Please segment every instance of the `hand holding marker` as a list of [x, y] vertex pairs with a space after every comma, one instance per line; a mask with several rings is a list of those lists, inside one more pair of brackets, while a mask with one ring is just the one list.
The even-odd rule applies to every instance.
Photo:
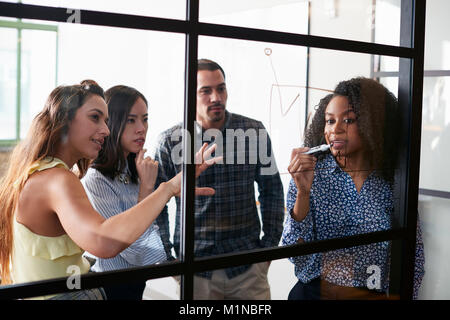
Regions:
[[323, 144], [312, 148], [302, 153], [299, 149], [305, 149], [303, 148], [299, 148], [292, 151], [291, 157], [291, 161], [288, 167], [288, 170], [292, 177], [295, 183], [298, 190], [303, 194], [309, 194], [312, 184], [314, 176], [314, 170], [316, 162], [316, 158], [312, 157], [305, 157], [299, 155], [315, 155], [328, 150], [333, 146], [333, 142], [329, 144]]
[[330, 143], [332, 144], [323, 144], [312, 148], [306, 152], [302, 153], [305, 154], [314, 154], [320, 152], [324, 152], [331, 148], [331, 146], [334, 144]]

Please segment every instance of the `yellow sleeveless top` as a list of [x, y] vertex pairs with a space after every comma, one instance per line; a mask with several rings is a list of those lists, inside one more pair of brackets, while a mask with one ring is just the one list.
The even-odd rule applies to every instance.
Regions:
[[[12, 277], [13, 283], [20, 283], [69, 276], [73, 274], [74, 266], [82, 274], [86, 273], [90, 270], [90, 265], [86, 258], [81, 255], [85, 252], [66, 234], [55, 237], [42, 236], [34, 233], [25, 226], [17, 222], [14, 216], [13, 221], [13, 243], [12, 266]], [[29, 169], [28, 176], [35, 172], [55, 167], [61, 167], [70, 170], [64, 162], [56, 158], [51, 158], [47, 157], [41, 161], [33, 164]], [[55, 295], [34, 297], [33, 299], [46, 299]]]

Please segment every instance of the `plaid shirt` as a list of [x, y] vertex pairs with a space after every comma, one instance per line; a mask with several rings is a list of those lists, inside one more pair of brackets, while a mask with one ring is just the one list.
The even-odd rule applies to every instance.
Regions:
[[[279, 174], [274, 161], [270, 139], [267, 134], [267, 143], [263, 146], [267, 153], [271, 154], [272, 168], [275, 168], [270, 175], [264, 174], [264, 170], [270, 167], [270, 163], [263, 165], [259, 155], [259, 148], [260, 136], [255, 134], [257, 141], [241, 136], [227, 141], [225, 132], [235, 132], [228, 129], [258, 132], [265, 129], [261, 122], [226, 111], [226, 118], [224, 126], [221, 131], [223, 139], [221, 144], [217, 138], [205, 136], [209, 131], [198, 128], [198, 133], [202, 131], [202, 142], [210, 142], [214, 140], [218, 146], [214, 156], [224, 155], [223, 164], [215, 164], [204, 171], [197, 179], [196, 186], [201, 187], [211, 187], [215, 189], [215, 196], [197, 196], [195, 203], [195, 244], [194, 251], [196, 257], [208, 256], [274, 246], [278, 246], [283, 229], [284, 207], [283, 188]], [[175, 131], [183, 129], [181, 123], [161, 133], [159, 140], [159, 144], [155, 151], [154, 159], [159, 162], [159, 170], [156, 187], [161, 183], [172, 178], [182, 169], [182, 165], [173, 162], [172, 151], [179, 152], [181, 138], [177, 139], [172, 138]], [[167, 205], [157, 219], [160, 232], [167, 256], [173, 258], [171, 251], [172, 246], [178, 256], [180, 244], [180, 199], [176, 198], [176, 214], [174, 244], [170, 243], [168, 214]], [[230, 268], [225, 270], [229, 279], [247, 271], [251, 265], [246, 265]], [[260, 220], [255, 199], [255, 181], [258, 185], [261, 220]], [[197, 274], [211, 279], [212, 271]], [[261, 239], [261, 221], [263, 234]], [[241, 147], [245, 142], [245, 148]]]

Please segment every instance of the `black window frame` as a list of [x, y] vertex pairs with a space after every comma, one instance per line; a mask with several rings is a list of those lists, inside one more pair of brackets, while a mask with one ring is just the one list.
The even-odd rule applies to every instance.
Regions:
[[[379, 55], [386, 55], [400, 58], [398, 99], [400, 106], [406, 115], [406, 122], [402, 129], [401, 161], [398, 172], [400, 203], [401, 221], [390, 230], [370, 233], [354, 236], [282, 247], [268, 248], [194, 259], [194, 204], [195, 168], [193, 164], [183, 164], [184, 175], [181, 199], [183, 221], [182, 225], [181, 260], [177, 261], [125, 270], [86, 274], [81, 276], [82, 289], [95, 288], [106, 285], [127, 283], [177, 275], [182, 275], [181, 288], [181, 300], [193, 300], [193, 274], [197, 272], [279, 259], [384, 241], [391, 241], [395, 245], [391, 254], [391, 289], [399, 294], [401, 299], [411, 299], [413, 291], [414, 265], [418, 198], [424, 56], [425, 12], [426, 0], [401, 0], [401, 39], [400, 46], [394, 46], [334, 38], [214, 24], [199, 22], [199, 0], [186, 0], [187, 8], [186, 20], [180, 20], [85, 10], [80, 10], [80, 24], [138, 29], [178, 33], [186, 35], [185, 50], [185, 103], [184, 127], [193, 137], [196, 108], [196, 83], [198, 44], [198, 36], [208, 36], [257, 41]], [[61, 22], [67, 22], [69, 15], [66, 8], [61, 8], [13, 3], [0, 2], [0, 16]], [[69, 291], [66, 284], [68, 277], [20, 284], [0, 286], [0, 299], [10, 299], [30, 297]], [[191, 149], [195, 146], [192, 140]]]

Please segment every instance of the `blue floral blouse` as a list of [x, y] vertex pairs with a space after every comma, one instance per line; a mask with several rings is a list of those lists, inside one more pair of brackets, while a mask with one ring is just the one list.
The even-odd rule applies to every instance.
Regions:
[[[300, 222], [295, 221], [291, 216], [296, 200], [297, 190], [294, 180], [291, 180], [287, 196], [287, 209], [289, 213], [287, 217], [283, 232], [282, 245], [291, 245], [297, 243], [299, 239], [308, 242], [349, 236], [391, 229], [391, 215], [393, 211], [393, 194], [392, 189], [386, 181], [372, 172], [365, 181], [359, 193], [358, 193], [350, 175], [341, 169], [332, 155], [328, 154], [325, 158], [317, 162], [310, 197], [310, 210], [304, 220]], [[350, 287], [367, 287], [381, 291], [387, 291], [389, 284], [390, 241], [361, 246], [341, 249], [333, 251], [295, 257], [289, 259], [295, 266], [295, 275], [301, 282], [306, 283], [318, 277], [338, 285]], [[414, 298], [416, 298], [424, 273], [424, 261], [423, 246], [420, 227], [418, 228], [416, 250], [416, 260], [414, 288]]]

